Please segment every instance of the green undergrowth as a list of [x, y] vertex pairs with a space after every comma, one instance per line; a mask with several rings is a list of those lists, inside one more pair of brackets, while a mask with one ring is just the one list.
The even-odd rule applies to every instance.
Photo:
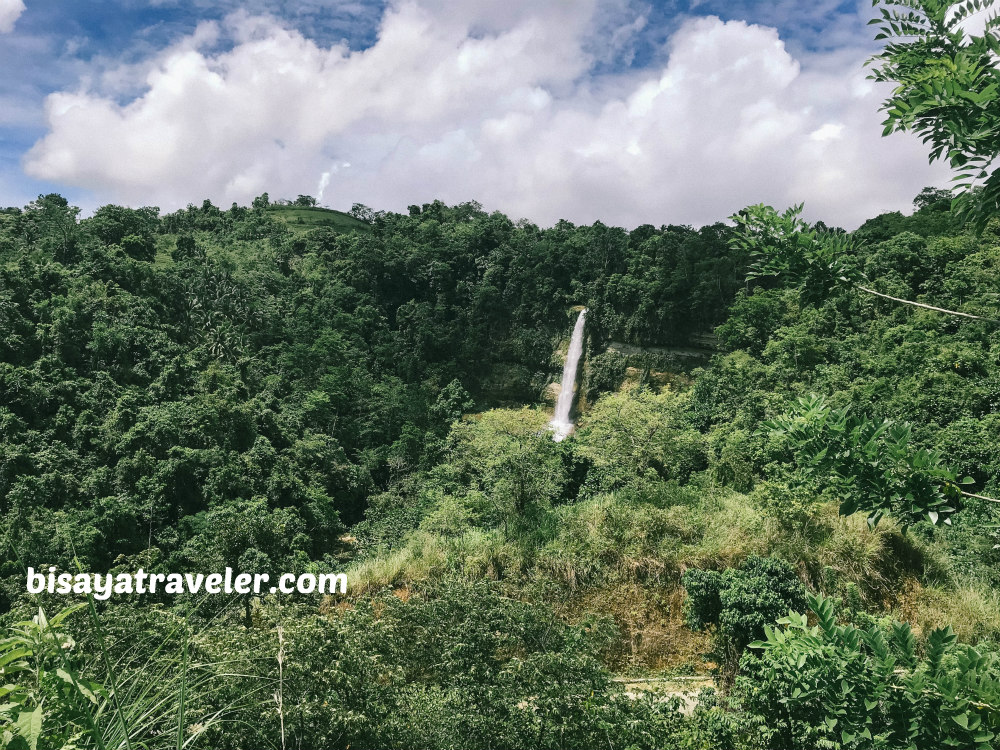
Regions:
[[268, 212], [294, 230], [299, 229], [305, 230], [319, 228], [328, 228], [343, 232], [351, 231], [362, 232], [370, 232], [370, 225], [346, 213], [317, 206], [291, 206], [273, 205], [268, 208]]
[[[689, 394], [633, 390], [604, 396], [586, 416], [574, 438], [554, 444], [544, 429], [545, 415], [534, 409], [499, 410], [470, 417], [455, 427], [449, 439], [449, 459], [419, 481], [398, 485], [370, 508], [368, 519], [357, 527], [359, 556], [349, 569], [350, 590], [359, 597], [384, 588], [419, 589], [447, 576], [501, 581], [515, 596], [529, 596], [540, 587], [551, 600], [576, 603], [565, 610], [577, 612], [582, 601], [607, 611], [607, 602], [625, 590], [640, 609], [656, 598], [673, 604], [658, 609], [660, 625], [675, 631], [673, 639], [644, 644], [639, 659], [618, 658], [618, 665], [641, 664], [651, 669], [681, 665], [692, 634], [677, 635], [684, 605], [682, 574], [688, 569], [725, 570], [752, 556], [774, 556], [789, 562], [807, 589], [838, 598], [854, 611], [901, 618], [912, 623], [919, 634], [949, 622], [963, 640], [975, 642], [1000, 639], [1000, 601], [990, 583], [988, 566], [958, 568], [949, 550], [954, 538], [921, 526], [904, 533], [889, 519], [872, 528], [861, 516], [840, 517], [835, 500], [805, 497], [780, 481], [758, 480], [749, 492], [739, 492], [717, 480], [727, 470], [725, 453], [713, 454], [708, 441], [688, 426]], [[630, 641], [639, 630], [624, 611], [615, 613], [622, 634], [621, 653], [637, 651]], [[678, 475], [677, 464], [699, 469]], [[641, 445], [627, 435], [643, 435]]]

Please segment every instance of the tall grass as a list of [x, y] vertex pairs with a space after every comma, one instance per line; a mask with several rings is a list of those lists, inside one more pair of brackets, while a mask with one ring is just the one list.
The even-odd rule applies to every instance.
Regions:
[[[128, 629], [129, 643], [123, 648], [121, 643], [111, 643], [91, 593], [86, 600], [62, 609], [55, 617], [47, 618], [39, 598], [37, 616], [8, 628], [0, 639], [0, 667], [6, 685], [0, 691], [15, 702], [7, 705], [23, 715], [30, 707], [37, 720], [27, 726], [34, 736], [27, 741], [28, 747], [46, 746], [45, 735], [58, 738], [56, 746], [64, 746], [70, 737], [72, 747], [105, 750], [181, 750], [192, 746], [210, 729], [245, 706], [218, 700], [228, 679], [241, 676], [227, 673], [225, 664], [190, 659], [192, 629], [188, 614], [181, 616], [169, 611], [148, 610], [166, 621], [166, 633], [140, 639], [136, 630]], [[81, 653], [68, 628], [72, 616], [84, 607], [89, 613], [89, 628], [80, 628], [81, 635], [89, 636], [99, 656]], [[35, 675], [32, 683], [9, 684], [12, 675], [20, 673]], [[55, 687], [43, 685], [43, 675], [50, 677], [56, 675]], [[19, 552], [12, 547], [13, 556], [26, 573], [26, 568]], [[0, 710], [0, 731], [10, 713]], [[256, 700], [253, 691], [243, 697], [244, 702]], [[76, 560], [77, 572], [83, 571], [80, 561]], [[62, 690], [63, 682], [73, 689]]]
[[[226, 697], [227, 681], [244, 675], [227, 674], [224, 664], [192, 658], [191, 629], [187, 619], [168, 613], [159, 613], [170, 620], [166, 637], [136, 638], [125, 647], [109, 642], [101, 617], [92, 602], [69, 607], [49, 619], [41, 608], [33, 619], [10, 626], [0, 639], [0, 664], [5, 664], [3, 692], [10, 703], [0, 709], [0, 735], [6, 730], [28, 747], [68, 747], [107, 750], [179, 750], [196, 746], [208, 747], [202, 736], [229, 716], [250, 707], [256, 700], [252, 690], [237, 702]], [[98, 645], [99, 657], [87, 659], [69, 630], [69, 618], [84, 606], [89, 610], [89, 623], [77, 623], [76, 631], [83, 625], [85, 640]]]
[[[192, 641], [192, 629], [188, 618], [169, 613], [162, 614], [171, 620], [166, 637], [156, 643], [153, 636], [138, 641], [112, 658], [101, 618], [91, 604], [91, 627], [101, 646], [102, 655], [100, 672], [111, 689], [106, 699], [100, 702], [94, 713], [95, 722], [101, 729], [102, 746], [108, 750], [177, 750], [207, 744], [198, 742], [207, 731], [247, 705], [226, 704], [223, 695], [227, 688], [226, 681], [238, 675], [229, 674], [222, 663], [198, 660]], [[253, 703], [255, 696], [246, 696], [245, 703]]]
[[947, 589], [936, 586], [925, 587], [913, 585], [908, 603], [900, 608], [900, 613], [913, 623], [920, 632], [928, 633], [934, 629], [950, 625], [961, 640], [974, 644], [983, 641], [1000, 642], [1000, 596], [997, 591], [974, 585], [966, 585]]
[[373, 591], [388, 586], [402, 585], [426, 581], [446, 571], [448, 567], [448, 556], [445, 546], [445, 541], [425, 532], [416, 532], [409, 537], [404, 546], [383, 556], [367, 560], [353, 567], [348, 573], [348, 589], [355, 593], [363, 593]]

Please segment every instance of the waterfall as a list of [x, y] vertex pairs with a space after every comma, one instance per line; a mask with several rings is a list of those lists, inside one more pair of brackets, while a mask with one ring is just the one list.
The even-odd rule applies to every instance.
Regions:
[[582, 309], [574, 327], [564, 366], [560, 392], [555, 411], [554, 417], [550, 423], [550, 427], [555, 433], [553, 439], [558, 442], [564, 439], [573, 430], [573, 424], [570, 418], [570, 413], [574, 398], [574, 389], [577, 370], [583, 347], [583, 338], [586, 309]]

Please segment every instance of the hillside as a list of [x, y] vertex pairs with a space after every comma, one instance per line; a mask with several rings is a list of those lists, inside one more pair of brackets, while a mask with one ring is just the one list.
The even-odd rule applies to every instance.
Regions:
[[317, 228], [328, 228], [338, 231], [355, 231], [366, 232], [371, 230], [369, 225], [349, 214], [331, 209], [317, 206], [272, 205], [267, 208], [273, 216], [289, 225], [295, 231], [306, 231]]
[[[980, 655], [978, 700], [989, 704], [1000, 625], [995, 504], [975, 497], [1000, 495], [998, 329], [991, 322], [915, 308], [789, 272], [755, 278], [739, 227], [531, 226], [471, 205], [428, 204], [406, 215], [380, 213], [367, 233], [288, 224], [286, 209], [190, 207], [171, 216], [107, 205], [82, 222], [59, 196], [45, 196], [26, 208], [0, 211], [0, 299], [6, 335], [0, 343], [0, 503], [3, 541], [13, 552], [0, 569], [4, 623], [30, 641], [28, 668], [63, 658], [81, 680], [147, 685], [152, 670], [175, 670], [187, 642], [199, 653], [187, 711], [212, 748], [243, 748], [272, 739], [294, 714], [304, 747], [486, 746], [582, 746], [603, 732], [615, 747], [743, 747], [785, 709], [768, 701], [802, 687], [778, 646], [762, 654], [747, 647], [788, 610], [816, 609], [851, 664], [816, 659], [816, 676], [849, 668], [880, 675], [837, 622], [871, 639], [894, 637], [916, 670], [940, 638], [953, 661], [974, 644]], [[859, 229], [844, 267], [890, 295], [993, 318], [1000, 287], [1000, 224], [976, 237], [938, 199], [912, 214], [879, 216]], [[66, 609], [86, 596], [25, 593], [25, 567], [63, 571], [345, 572], [348, 596], [117, 594], [88, 613]], [[568, 335], [581, 304], [588, 308], [575, 434], [557, 444], [545, 429]], [[33, 639], [30, 618], [39, 608], [64, 615], [77, 645], [66, 651]], [[63, 694], [55, 676], [23, 690], [64, 702], [65, 727], [84, 726], [89, 698]], [[708, 685], [696, 708], [673, 700], [689, 685]], [[225, 729], [210, 718], [220, 710], [254, 719]], [[262, 690], [280, 676], [287, 715]], [[866, 434], [864, 450], [829, 447]], [[752, 241], [769, 243], [766, 211]], [[129, 692], [129, 710], [143, 711], [143, 697]], [[782, 744], [800, 730], [778, 723]], [[792, 658], [817, 659], [803, 642]], [[856, 496], [862, 480], [880, 489]], [[107, 648], [114, 667], [93, 658]]]

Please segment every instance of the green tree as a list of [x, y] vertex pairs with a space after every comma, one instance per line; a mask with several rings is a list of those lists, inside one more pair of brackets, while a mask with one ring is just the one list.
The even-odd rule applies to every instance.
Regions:
[[802, 203], [779, 214], [773, 207], [759, 204], [748, 207], [731, 217], [737, 224], [739, 230], [730, 241], [733, 247], [748, 253], [751, 259], [748, 281], [771, 277], [783, 277], [788, 282], [797, 286], [804, 297], [811, 302], [819, 302], [838, 288], [845, 287], [894, 302], [955, 316], [998, 324], [998, 320], [966, 312], [956, 311], [893, 296], [875, 290], [855, 259], [857, 252], [856, 244], [850, 236], [839, 232], [819, 231], [800, 218]]
[[951, 190], [929, 186], [922, 189], [920, 193], [914, 198], [913, 205], [915, 210], [930, 209], [937, 211], [947, 211], [953, 199], [953, 194]]
[[596, 403], [581, 424], [574, 441], [577, 454], [591, 462], [592, 468], [588, 480], [593, 490], [605, 492], [667, 479], [686, 481], [692, 472], [705, 468], [706, 459], [703, 438], [691, 425], [686, 410], [690, 399], [689, 395], [666, 390], [657, 395], [648, 389], [632, 389], [607, 395]]
[[[1000, 207], [1000, 171], [992, 166], [1000, 150], [1000, 70], [996, 67], [1000, 48], [1000, 20], [988, 1], [976, 0], [955, 3], [944, 0], [873, 0], [880, 14], [869, 23], [879, 25], [876, 40], [888, 40], [884, 50], [869, 60], [872, 80], [896, 83], [893, 93], [881, 106], [886, 115], [884, 136], [896, 132], [915, 132], [931, 147], [929, 160], [947, 159], [952, 168], [958, 171], [956, 207], [969, 216], [979, 230]], [[965, 25], [973, 15], [988, 12], [983, 34], [969, 34]]]
[[764, 635], [767, 626], [788, 611], [806, 606], [805, 589], [791, 564], [777, 558], [750, 556], [737, 568], [730, 568], [722, 572], [692, 568], [685, 572], [682, 580], [687, 596], [685, 611], [687, 624], [693, 629], [699, 630], [711, 625], [716, 627], [716, 653], [730, 677], [735, 668], [740, 655], [751, 641]]
[[26, 229], [30, 235], [37, 236], [43, 248], [52, 250], [56, 258], [62, 262], [68, 262], [76, 243], [78, 229], [77, 218], [81, 209], [69, 205], [67, 200], [58, 194], [41, 195], [27, 206], [25, 213]]
[[895, 622], [884, 629], [878, 626], [857, 627], [839, 623], [832, 600], [810, 595], [808, 599], [816, 624], [812, 625], [806, 615], [793, 612], [778, 621], [780, 628], [766, 627], [765, 639], [752, 643], [742, 662], [743, 673], [737, 680], [734, 696], [757, 728], [755, 746], [769, 750], [811, 750], [820, 746], [845, 750], [935, 750], [946, 747], [990, 750], [1000, 721], [1000, 675], [996, 655], [958, 642], [950, 627], [929, 632], [922, 654], [908, 625]]
[[155, 235], [159, 227], [159, 209], [155, 207], [144, 207], [135, 209], [114, 205], [106, 205], [97, 209], [92, 217], [83, 221], [83, 226], [91, 233], [107, 245], [118, 245], [128, 255], [138, 260], [152, 261], [156, 253]]
[[520, 410], [491, 410], [468, 422], [459, 422], [454, 425], [451, 435], [455, 445], [455, 464], [472, 480], [471, 485], [481, 491], [489, 506], [491, 522], [502, 525], [505, 531], [516, 530], [520, 524], [536, 521], [557, 497], [566, 479], [559, 448], [545, 429], [547, 415], [538, 410], [524, 409]]

